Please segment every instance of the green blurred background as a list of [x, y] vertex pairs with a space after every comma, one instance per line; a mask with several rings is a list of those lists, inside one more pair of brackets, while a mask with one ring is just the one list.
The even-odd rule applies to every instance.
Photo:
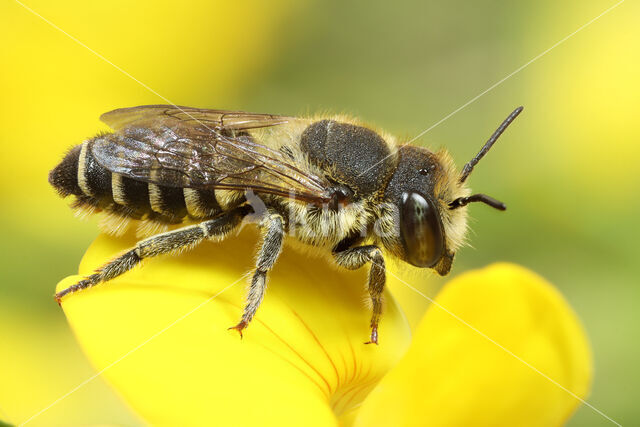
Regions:
[[[31, 0], [25, 4], [175, 104], [290, 114], [347, 111], [407, 139], [426, 129], [615, 4], [604, 0], [519, 2], [489, 1], [303, 2], [292, 0], [225, 2], [96, 2]], [[502, 259], [520, 263], [548, 278], [561, 290], [582, 320], [594, 349], [595, 376], [590, 403], [623, 425], [639, 425], [640, 372], [638, 260], [640, 157], [640, 6], [628, 0], [427, 133], [418, 144], [449, 149], [460, 166], [473, 155], [498, 124], [515, 106], [524, 105], [526, 110], [469, 179], [474, 189], [506, 201], [510, 209], [502, 214], [481, 206], [472, 206], [472, 247], [460, 251], [452, 275]], [[166, 102], [12, 0], [0, 5], [0, 27], [4, 37], [0, 51], [0, 140], [2, 144], [0, 276], [0, 419], [19, 424], [95, 373], [80, 350], [52, 296], [56, 281], [75, 272], [82, 253], [98, 232], [94, 222], [80, 222], [48, 186], [46, 176], [67, 148], [104, 128], [97, 116], [113, 108]], [[99, 376], [35, 419], [30, 425], [138, 425], [142, 424]], [[608, 425], [606, 419], [583, 406], [571, 421], [571, 425]], [[413, 324], [427, 305], [416, 295], [400, 291]]]

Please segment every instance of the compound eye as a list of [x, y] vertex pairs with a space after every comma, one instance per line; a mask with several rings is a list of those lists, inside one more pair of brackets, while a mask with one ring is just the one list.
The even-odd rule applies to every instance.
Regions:
[[415, 266], [424, 268], [433, 267], [439, 262], [444, 252], [444, 243], [442, 227], [438, 212], [434, 202], [418, 193], [403, 193], [400, 208], [400, 228], [402, 241], [405, 252], [405, 260]]

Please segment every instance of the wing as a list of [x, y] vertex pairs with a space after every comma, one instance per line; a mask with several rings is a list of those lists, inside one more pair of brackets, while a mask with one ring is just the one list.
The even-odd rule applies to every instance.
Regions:
[[293, 117], [225, 110], [200, 109], [191, 107], [164, 105], [150, 105], [137, 107], [117, 109], [103, 114], [100, 119], [116, 131], [131, 126], [141, 127], [156, 126], [163, 124], [185, 127], [202, 127], [212, 131], [229, 130], [227, 131], [253, 129], [278, 125], [297, 119]]
[[208, 110], [174, 106], [152, 105], [115, 110], [100, 116], [102, 120], [117, 132], [99, 136], [91, 141], [90, 147], [97, 162], [109, 170], [131, 178], [164, 186], [196, 188], [215, 188], [235, 190], [253, 190], [257, 192], [275, 194], [299, 199], [316, 204], [330, 201], [330, 183], [324, 178], [303, 170], [285, 153], [254, 141], [249, 130], [282, 125], [299, 119], [281, 116], [220, 110]]

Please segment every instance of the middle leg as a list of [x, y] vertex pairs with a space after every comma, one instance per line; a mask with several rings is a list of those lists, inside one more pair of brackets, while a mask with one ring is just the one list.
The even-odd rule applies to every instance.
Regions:
[[258, 254], [255, 271], [250, 285], [242, 318], [238, 324], [230, 328], [238, 331], [242, 338], [242, 332], [248, 325], [254, 316], [264, 296], [266, 289], [266, 278], [267, 274], [272, 268], [281, 252], [284, 235], [284, 220], [281, 215], [270, 210], [263, 222], [263, 231], [262, 243]]

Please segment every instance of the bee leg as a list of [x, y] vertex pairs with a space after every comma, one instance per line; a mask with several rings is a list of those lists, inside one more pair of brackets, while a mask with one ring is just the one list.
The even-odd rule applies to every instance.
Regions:
[[338, 264], [343, 267], [349, 269], [358, 269], [368, 262], [371, 263], [369, 274], [369, 279], [368, 288], [372, 303], [372, 315], [370, 324], [371, 330], [370, 340], [365, 344], [378, 344], [378, 325], [382, 311], [382, 295], [386, 279], [384, 259], [382, 253], [378, 247], [374, 245], [367, 245], [334, 251], [334, 256]]
[[238, 324], [230, 328], [239, 332], [242, 338], [242, 332], [248, 325], [254, 316], [264, 296], [266, 288], [266, 278], [268, 271], [270, 271], [275, 263], [281, 251], [284, 234], [284, 221], [281, 215], [270, 211], [269, 214], [263, 221], [263, 240], [257, 257], [256, 268], [250, 284], [242, 317]]
[[160, 234], [138, 242], [135, 247], [117, 258], [106, 264], [94, 273], [77, 283], [55, 294], [55, 300], [60, 304], [63, 297], [69, 294], [91, 287], [119, 276], [137, 265], [143, 259], [195, 246], [206, 238], [221, 239], [234, 229], [251, 210], [249, 206], [242, 206], [210, 220], [201, 223]]

